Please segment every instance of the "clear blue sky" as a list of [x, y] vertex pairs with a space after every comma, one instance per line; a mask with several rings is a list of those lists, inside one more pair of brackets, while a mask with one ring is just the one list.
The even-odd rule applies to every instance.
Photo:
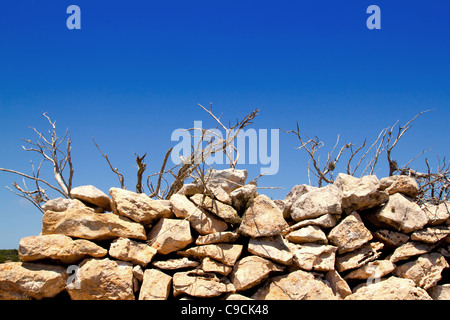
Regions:
[[[373, 140], [381, 129], [399, 121], [404, 123], [421, 111], [431, 108], [436, 110], [422, 116], [400, 144], [394, 156], [401, 163], [429, 147], [435, 147], [426, 156], [434, 160], [436, 154], [448, 157], [450, 108], [450, 4], [448, 0], [418, 1], [375, 0], [317, 1], [245, 1], [132, 1], [59, 1], [1, 0], [0, 5], [0, 129], [1, 144], [0, 166], [30, 173], [29, 159], [33, 156], [21, 150], [21, 138], [35, 138], [28, 126], [47, 129], [41, 113], [46, 112], [55, 120], [61, 134], [68, 126], [73, 140], [72, 149], [75, 172], [74, 185], [94, 184], [105, 192], [119, 183], [91, 141], [92, 135], [124, 175], [129, 189], [134, 189], [136, 171], [133, 154], [147, 152], [148, 173], [157, 171], [167, 149], [176, 144], [169, 139], [174, 129], [192, 127], [194, 120], [204, 120], [205, 126], [214, 124], [196, 104], [214, 104], [214, 110], [226, 120], [233, 120], [259, 108], [263, 109], [252, 125], [256, 129], [293, 129], [297, 119], [306, 134], [319, 136], [331, 149], [339, 132], [343, 142], [361, 143], [365, 137]], [[8, 173], [0, 173], [0, 248], [17, 248], [21, 237], [40, 234], [42, 216], [36, 209], [12, 194], [3, 187], [21, 179]], [[274, 198], [282, 198], [296, 184], [307, 183], [307, 159], [304, 152], [293, 149], [299, 145], [294, 137], [280, 132], [280, 167], [277, 175], [262, 178], [259, 186], [280, 186], [285, 190], [263, 191]], [[81, 30], [67, 30], [67, 7], [72, 3], [81, 7]], [[373, 3], [381, 8], [381, 30], [368, 30], [366, 8]], [[259, 165], [247, 165], [251, 179], [259, 173]]]

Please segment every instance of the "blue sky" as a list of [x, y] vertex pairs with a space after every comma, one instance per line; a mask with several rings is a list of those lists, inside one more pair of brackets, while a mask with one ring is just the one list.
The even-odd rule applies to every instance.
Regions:
[[[46, 112], [54, 119], [61, 134], [69, 126], [75, 172], [74, 185], [93, 184], [106, 192], [118, 182], [93, 144], [92, 135], [125, 177], [127, 187], [133, 190], [136, 176], [134, 153], [147, 153], [148, 173], [158, 171], [166, 150], [176, 144], [169, 139], [174, 129], [192, 127], [195, 120], [203, 120], [204, 126], [215, 125], [196, 104], [210, 105], [227, 121], [243, 116], [256, 108], [262, 108], [252, 127], [256, 129], [293, 129], [298, 119], [302, 131], [312, 136], [318, 135], [330, 149], [339, 133], [343, 142], [362, 143], [365, 137], [373, 141], [381, 130], [399, 120], [403, 124], [423, 109], [436, 109], [420, 117], [398, 147], [394, 156], [401, 163], [429, 147], [434, 147], [427, 155], [433, 162], [438, 155], [447, 156], [450, 144], [448, 130], [450, 115], [450, 4], [447, 0], [419, 1], [350, 0], [346, 1], [133, 1], [57, 1], [3, 0], [0, 4], [0, 129], [1, 144], [0, 166], [30, 173], [29, 159], [36, 157], [21, 150], [21, 138], [35, 138], [29, 126], [42, 130], [47, 128], [41, 112]], [[10, 193], [4, 186], [21, 181], [14, 175], [0, 172], [0, 248], [17, 248], [21, 237], [39, 234], [42, 215], [30, 205]], [[304, 152], [295, 149], [298, 145], [295, 137], [280, 132], [280, 167], [277, 175], [262, 178], [259, 186], [278, 186], [286, 189], [260, 191], [281, 199], [296, 184], [307, 183], [307, 158]], [[368, 30], [366, 8], [373, 3], [381, 8], [381, 30]], [[81, 8], [81, 30], [67, 30], [67, 7], [74, 4]], [[258, 175], [260, 165], [248, 165], [250, 179]], [[419, 169], [424, 163], [421, 158], [416, 162]], [[385, 173], [381, 167], [377, 174], [381, 178]]]

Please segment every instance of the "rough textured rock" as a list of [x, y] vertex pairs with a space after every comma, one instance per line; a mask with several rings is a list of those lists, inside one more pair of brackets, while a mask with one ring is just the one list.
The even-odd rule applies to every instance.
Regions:
[[201, 246], [193, 247], [183, 251], [179, 251], [178, 254], [189, 257], [202, 257], [200, 258], [209, 257], [219, 261], [229, 266], [233, 266], [241, 254], [244, 246], [237, 244], [210, 244]]
[[318, 217], [325, 214], [339, 214], [342, 212], [340, 190], [333, 185], [327, 185], [329, 186], [314, 189], [300, 196], [293, 204], [291, 208], [291, 216], [295, 221], [299, 221]]
[[283, 214], [276, 204], [265, 195], [260, 195], [255, 198], [251, 206], [246, 210], [242, 219], [242, 222], [238, 230], [241, 234], [255, 238], [257, 237], [272, 236], [280, 234], [282, 230], [288, 227], [288, 225], [284, 219]]
[[315, 278], [312, 274], [301, 270], [299, 270], [294, 272], [269, 279], [256, 293], [252, 295], [252, 298], [258, 300], [333, 300], [337, 299], [332, 290], [325, 282]]
[[448, 268], [449, 266], [447, 262], [443, 256], [438, 253], [432, 253], [428, 254], [425, 254], [421, 256], [416, 260], [398, 266], [394, 271], [394, 275], [404, 278], [410, 279], [414, 281], [416, 285], [422, 288], [427, 289], [435, 285], [441, 278], [441, 273], [444, 268]]
[[243, 291], [251, 288], [259, 284], [267, 278], [271, 272], [281, 272], [285, 268], [266, 259], [256, 256], [247, 256], [238, 261], [234, 266], [233, 270], [230, 276], [230, 278], [237, 292], [238, 291]]
[[219, 201], [211, 199], [209, 196], [205, 196], [201, 194], [196, 194], [190, 198], [196, 205], [201, 207], [205, 209], [227, 222], [233, 224], [241, 223], [241, 219], [236, 210], [232, 207]]
[[247, 178], [248, 174], [247, 170], [241, 170], [230, 168], [223, 170], [217, 170], [213, 169], [208, 172], [209, 180], [208, 184], [220, 186], [224, 190], [228, 193], [232, 192], [232, 191], [241, 186], [244, 186]]
[[157, 252], [156, 249], [144, 243], [140, 243], [126, 238], [119, 238], [114, 240], [111, 244], [109, 251], [109, 255], [117, 259], [130, 262], [134, 264], [138, 264], [145, 268], [152, 259]]
[[152, 265], [160, 269], [169, 270], [173, 270], [185, 268], [194, 268], [200, 265], [199, 261], [192, 260], [185, 257], [184, 258], [176, 259], [170, 259], [162, 261], [156, 261], [152, 262]]
[[173, 213], [170, 206], [165, 205], [163, 202], [152, 199], [145, 194], [141, 194], [118, 188], [112, 188], [108, 191], [111, 198], [111, 206], [114, 212], [120, 215], [122, 215], [145, 225], [149, 224], [161, 218], [168, 218], [172, 217]]
[[155, 269], [146, 269], [144, 273], [143, 280], [139, 295], [139, 300], [166, 300], [169, 296], [171, 288], [172, 277], [166, 274], [159, 270]]
[[60, 293], [65, 289], [67, 276], [66, 269], [60, 266], [38, 263], [16, 262], [7, 262], [0, 265], [0, 300], [22, 300], [50, 298], [54, 297]]
[[23, 238], [20, 240], [18, 253], [21, 260], [25, 262], [47, 259], [56, 260], [66, 264], [73, 264], [81, 261], [88, 256], [100, 258], [105, 256], [108, 252], [107, 250], [88, 240], [73, 240], [69, 237], [64, 235], [55, 234], [53, 235], [32, 236]]
[[142, 225], [131, 221], [127, 218], [118, 216], [112, 213], [100, 214], [96, 214], [89, 210], [85, 209], [70, 209], [63, 212], [46, 211], [43, 217], [43, 221], [42, 234], [62, 234], [73, 237], [91, 240], [101, 240], [112, 239], [122, 237], [142, 240], [146, 240], [145, 230]]
[[318, 188], [304, 184], [301, 185], [295, 185], [291, 190], [285, 197], [284, 202], [290, 211], [292, 206], [303, 194], [305, 194]]
[[391, 195], [397, 193], [401, 193], [409, 197], [414, 198], [419, 194], [419, 188], [417, 182], [412, 178], [408, 176], [404, 176], [400, 175], [401, 176], [392, 176], [380, 179], [380, 189], [385, 191]]
[[450, 218], [450, 202], [444, 202], [439, 205], [434, 205], [426, 203], [424, 204], [422, 208], [426, 215], [428, 219], [428, 224], [433, 225], [438, 225], [443, 223]]
[[340, 299], [344, 299], [344, 298], [349, 295], [353, 293], [352, 292], [348, 284], [340, 275], [337, 271], [333, 270], [330, 271], [326, 273], [325, 279], [329, 284], [333, 291], [334, 295]]
[[295, 245], [295, 249], [291, 249], [293, 252], [294, 257], [293, 260], [296, 265], [302, 269], [310, 271], [310, 270], [321, 271], [329, 271], [335, 269], [335, 255], [338, 247], [327, 245], [322, 245], [310, 243], [309, 244]]
[[151, 246], [157, 250], [161, 254], [168, 254], [172, 252], [180, 250], [184, 248], [188, 245], [194, 241], [191, 234], [189, 222], [186, 220], [175, 219], [171, 219], [161, 218], [158, 222], [151, 230], [148, 235], [148, 243], [151, 243]]
[[328, 236], [329, 243], [336, 245], [338, 248], [338, 253], [343, 253], [355, 250], [372, 239], [373, 237], [370, 231], [366, 228], [359, 215], [355, 212], [345, 218], [336, 226], [331, 230]]
[[110, 204], [110, 198], [105, 193], [94, 186], [90, 185], [85, 186], [81, 186], [73, 188], [70, 193], [73, 198], [81, 200], [93, 205], [101, 207], [111, 211]]
[[235, 292], [234, 286], [230, 283], [228, 279], [224, 277], [219, 277], [212, 273], [206, 273], [199, 269], [191, 271], [175, 273], [173, 277], [173, 293], [175, 297], [179, 296], [181, 294], [186, 294], [191, 296], [204, 298], [209, 297], [216, 297], [224, 293]]
[[395, 248], [400, 246], [404, 244], [409, 240], [409, 236], [402, 233], [386, 229], [380, 229], [373, 233], [374, 238], [380, 241], [387, 247], [393, 247]]
[[375, 207], [387, 201], [389, 197], [388, 193], [384, 191], [380, 191], [380, 183], [377, 177], [373, 175], [369, 175], [358, 178], [348, 175], [340, 173], [336, 179], [333, 185], [337, 187], [341, 190], [342, 198], [342, 209], [347, 212], [358, 211]]
[[423, 228], [428, 223], [428, 218], [424, 212], [420, 208], [417, 204], [408, 199], [400, 193], [397, 193], [390, 196], [388, 202], [380, 209], [375, 214], [375, 218], [389, 225], [402, 232], [407, 233]]
[[367, 279], [371, 278], [374, 279], [381, 278], [392, 272], [396, 267], [391, 261], [387, 260], [377, 260], [370, 262], [346, 275], [344, 279]]
[[427, 243], [435, 243], [447, 237], [450, 233], [450, 226], [436, 226], [434, 227], [430, 227], [419, 230], [416, 231], [411, 234], [411, 240], [415, 241], [419, 241]]
[[398, 262], [399, 261], [408, 259], [413, 256], [422, 254], [426, 253], [430, 251], [434, 248], [434, 246], [429, 244], [417, 242], [408, 242], [396, 248], [394, 252], [390, 255], [389, 260], [394, 263]]
[[339, 220], [340, 216], [341, 215], [331, 214], [326, 214], [317, 218], [309, 219], [298, 222], [290, 226], [282, 232], [283, 236], [293, 231], [306, 226], [312, 225], [314, 226], [318, 226], [322, 228], [330, 228], [336, 226]]
[[232, 200], [230, 196], [221, 186], [217, 185], [208, 185], [208, 190], [212, 197], [213, 198], [223, 203], [228, 205], [232, 205]]
[[351, 269], [358, 268], [362, 266], [368, 262], [372, 261], [376, 259], [380, 256], [382, 252], [380, 251], [384, 245], [379, 242], [372, 242], [365, 244], [361, 247], [353, 251], [340, 255], [336, 256], [336, 268], [338, 272], [342, 272]]
[[194, 229], [199, 233], [203, 235], [208, 234], [219, 232], [226, 230], [228, 226], [225, 222], [214, 215], [201, 208], [198, 207], [185, 196], [178, 194], [173, 194], [170, 199], [175, 216], [179, 218], [186, 218]]
[[234, 190], [230, 193], [230, 199], [231, 197], [233, 207], [238, 211], [242, 211], [246, 209], [247, 207], [253, 200], [257, 195], [257, 192], [256, 185], [251, 184], [247, 184], [247, 185], [238, 188]]
[[196, 240], [196, 244], [199, 245], [209, 244], [220, 243], [232, 243], [236, 242], [239, 237], [239, 233], [232, 231], [222, 231], [224, 232], [219, 232], [208, 234], [209, 235], [199, 236]]
[[311, 225], [299, 229], [292, 232], [286, 235], [286, 239], [294, 243], [300, 244], [305, 243], [311, 243], [328, 244], [327, 236], [320, 227]]
[[382, 279], [381, 281], [376, 281], [372, 284], [359, 286], [352, 295], [347, 296], [345, 300], [431, 300], [431, 298], [426, 291], [420, 288], [417, 288], [412, 280], [399, 278], [393, 276], [386, 279]]
[[202, 261], [200, 267], [203, 271], [208, 272], [217, 273], [226, 276], [233, 270], [233, 268], [208, 257], [205, 257]]
[[265, 258], [267, 258], [276, 262], [284, 265], [288, 265], [292, 264], [293, 255], [289, 248], [286, 244], [286, 241], [279, 235], [278, 236], [254, 238], [250, 238], [248, 245], [248, 251], [253, 254]]
[[450, 300], [450, 284], [446, 284], [442, 285], [439, 285], [432, 287], [427, 290], [428, 294], [435, 300]]
[[80, 200], [74, 199], [56, 198], [48, 201], [44, 204], [43, 203], [42, 208], [44, 211], [51, 211], [62, 212], [67, 210], [71, 208], [83, 208], [88, 209]]

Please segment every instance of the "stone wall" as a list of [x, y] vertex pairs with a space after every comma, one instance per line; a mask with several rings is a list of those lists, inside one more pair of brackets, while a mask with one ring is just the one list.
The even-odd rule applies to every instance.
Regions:
[[211, 298], [216, 299], [301, 299], [446, 299], [450, 297], [450, 286], [446, 272], [450, 255], [450, 214], [446, 204], [420, 206], [413, 201], [419, 191], [415, 181], [405, 175], [379, 179], [375, 176], [365, 176], [359, 179], [341, 173], [332, 185], [320, 188], [303, 185], [295, 186], [283, 200], [272, 200], [258, 192], [255, 185], [246, 183], [247, 171], [227, 169], [213, 172], [208, 187], [209, 195], [202, 194], [200, 188], [193, 184], [186, 185], [169, 200], [154, 200], [145, 195], [116, 188], [109, 189], [109, 196], [91, 185], [72, 189], [72, 199], [55, 199], [45, 203], [41, 235], [23, 238], [19, 245], [19, 254], [22, 261], [0, 264], [0, 299], [41, 299], [45, 298], [147, 300]]

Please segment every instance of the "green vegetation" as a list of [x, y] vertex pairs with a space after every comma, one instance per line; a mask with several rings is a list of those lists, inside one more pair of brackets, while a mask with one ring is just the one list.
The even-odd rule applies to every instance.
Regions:
[[16, 249], [1, 249], [0, 252], [0, 263], [3, 263], [7, 261], [11, 261], [15, 262], [20, 261], [18, 255], [18, 250]]

